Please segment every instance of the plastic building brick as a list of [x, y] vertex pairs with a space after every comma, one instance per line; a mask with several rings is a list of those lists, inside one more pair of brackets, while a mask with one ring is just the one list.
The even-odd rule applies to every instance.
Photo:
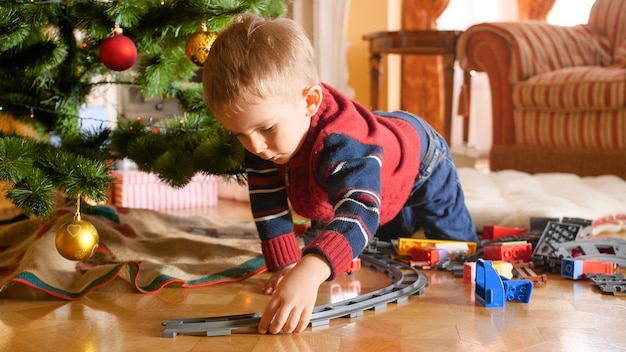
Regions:
[[617, 272], [617, 265], [614, 263], [606, 262], [599, 260], [571, 258], [563, 258], [561, 266], [561, 276], [575, 280], [584, 279], [589, 274], [604, 274], [611, 275]]
[[529, 303], [533, 287], [533, 283], [528, 280], [515, 280], [503, 279], [505, 297], [507, 301], [511, 301], [516, 300], [525, 303]]
[[583, 279], [583, 265], [584, 265], [583, 261], [570, 258], [563, 258], [561, 265], [561, 276], [572, 279], [576, 280]]
[[561, 258], [574, 257], [580, 259], [595, 259], [615, 263], [621, 266], [626, 266], [626, 240], [619, 238], [606, 238], [604, 239], [589, 239], [577, 241], [573, 241], [566, 243], [562, 243], [555, 246], [554, 256]]
[[354, 258], [346, 271], [347, 273], [351, 274], [355, 272], [360, 270], [362, 266], [361, 264], [361, 260], [360, 258], [356, 258], [355, 260]]
[[476, 252], [476, 243], [468, 242], [445, 240], [416, 239], [410, 238], [401, 238], [398, 239], [397, 253], [400, 255], [409, 256], [411, 255], [411, 248], [432, 247], [446, 250], [449, 256], [454, 252], [460, 252], [466, 254], [472, 254]]
[[454, 277], [463, 277], [464, 275], [464, 266], [461, 264], [456, 263], [452, 265], [451, 264], [449, 271], [453, 273]]
[[497, 271], [500, 276], [508, 279], [512, 279], [513, 277], [513, 266], [510, 262], [504, 261], [492, 261], [492, 265], [495, 270]]
[[453, 273], [454, 277], [462, 278], [464, 274], [464, 265], [465, 261], [454, 261], [447, 259], [437, 263], [434, 267], [438, 270], [443, 271], [447, 271]]
[[412, 248], [410, 252], [412, 261], [425, 262], [427, 263], [427, 265], [433, 266], [437, 263], [446, 259], [447, 257], [447, 252], [446, 250], [428, 246]]
[[584, 227], [582, 223], [572, 222], [548, 221], [540, 238], [533, 251], [532, 259], [536, 266], [545, 266], [550, 270], [556, 272], [560, 271], [561, 260], [555, 253], [556, 247], [563, 243], [574, 241]]
[[574, 241], [578, 233], [582, 228], [582, 225], [570, 224], [550, 221], [547, 225], [533, 253], [534, 256], [539, 255], [550, 256], [554, 250], [556, 245], [566, 242]]
[[501, 277], [493, 267], [491, 261], [480, 259], [476, 262], [476, 275], [475, 296], [477, 301], [486, 307], [503, 307], [506, 301], [516, 300], [526, 303], [530, 301], [533, 285], [529, 280], [511, 280]]
[[541, 287], [547, 284], [547, 275], [545, 274], [538, 275], [534, 270], [534, 266], [533, 262], [515, 261], [511, 262], [515, 274], [525, 280], [528, 280], [532, 282], [534, 287]]
[[[494, 270], [502, 277], [509, 279], [513, 279], [513, 266], [511, 263], [502, 261], [491, 261], [491, 264]], [[464, 282], [473, 283], [475, 282], [475, 272], [476, 262], [465, 262], [463, 276]]]
[[505, 237], [511, 237], [523, 235], [529, 232], [527, 229], [514, 227], [496, 226], [492, 226], [487, 225], [483, 226], [482, 239], [491, 241], [498, 240]]
[[603, 293], [610, 293], [614, 295], [621, 296], [626, 296], [626, 280], [623, 274], [615, 274], [611, 275], [601, 274], [587, 274], [586, 277], [592, 281]]
[[625, 280], [625, 278], [623, 274], [619, 273], [614, 273], [616, 274], [588, 274], [587, 273], [586, 278], [590, 280], [595, 284], [598, 284], [606, 282], [617, 281]]
[[477, 262], [465, 262], [463, 265], [463, 281], [467, 283], [475, 283], [476, 263]]
[[[310, 326], [315, 327], [329, 324], [330, 319], [345, 317], [353, 318], [362, 315], [364, 310], [377, 310], [384, 309], [388, 303], [394, 302], [399, 303], [407, 301], [409, 296], [422, 293], [428, 284], [427, 277], [416, 269], [397, 261], [381, 256], [373, 254], [361, 254], [362, 264], [375, 270], [388, 275], [392, 283], [386, 287], [342, 301], [318, 306], [315, 307], [310, 319]], [[174, 337], [179, 334], [206, 334], [206, 336], [215, 336], [231, 334], [233, 330], [257, 327], [262, 316], [258, 313], [240, 315], [203, 318], [194, 318], [172, 319], [171, 321], [161, 323], [165, 328], [162, 337]]]
[[547, 226], [549, 222], [560, 222], [560, 218], [546, 217], [539, 217], [531, 216], [529, 220], [530, 224], [530, 231], [539, 231], [540, 233], [544, 231]]
[[372, 237], [364, 250], [365, 253], [374, 254], [391, 254], [396, 252], [393, 244], [389, 241], [384, 241], [380, 240], [376, 237]]
[[480, 259], [476, 262], [475, 283], [475, 297], [477, 301], [486, 307], [503, 307], [505, 303], [504, 284], [495, 269], [493, 269], [491, 261], [487, 261]]
[[311, 228], [311, 222], [308, 220], [295, 220], [293, 221], [294, 225], [294, 231], [296, 235], [304, 235], [306, 231], [310, 228]]
[[530, 243], [522, 242], [506, 242], [502, 243], [495, 243], [484, 246], [484, 259], [493, 260], [511, 261], [516, 260], [530, 261], [532, 258], [532, 246]]

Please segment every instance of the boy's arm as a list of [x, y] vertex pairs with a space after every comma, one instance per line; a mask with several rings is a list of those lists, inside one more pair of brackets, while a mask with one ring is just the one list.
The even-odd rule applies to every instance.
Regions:
[[262, 244], [262, 250], [268, 271], [274, 271], [295, 263], [301, 258], [301, 250], [295, 236], [292, 218], [288, 203], [284, 180], [274, 164], [246, 152], [246, 169], [250, 194], [250, 203], [254, 219]]
[[268, 332], [275, 334], [282, 332], [287, 333], [300, 333], [307, 327], [316, 301], [319, 287], [330, 274], [330, 269], [325, 259], [316, 255], [311, 254], [305, 256], [290, 270], [285, 274], [284, 278], [273, 294], [272, 298], [266, 307], [258, 327], [258, 332], [262, 334]]
[[353, 259], [360, 255], [378, 229], [380, 218], [380, 214], [382, 153], [381, 148], [375, 145], [365, 145], [344, 135], [335, 134], [328, 137], [325, 143], [324, 156], [319, 163], [318, 181], [327, 190], [328, 199], [334, 210], [334, 217], [318, 234], [312, 242], [304, 249], [303, 254], [316, 254], [322, 257], [330, 264], [331, 270], [330, 280], [347, 269]]

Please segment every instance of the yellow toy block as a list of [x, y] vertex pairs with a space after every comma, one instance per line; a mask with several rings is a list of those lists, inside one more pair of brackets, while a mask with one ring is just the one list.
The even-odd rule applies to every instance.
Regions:
[[512, 279], [513, 277], [513, 266], [510, 262], [502, 261], [492, 261], [492, 265], [494, 269], [498, 272], [498, 274], [508, 279]]
[[419, 248], [427, 246], [438, 248], [445, 249], [449, 252], [464, 252], [470, 255], [476, 252], [476, 243], [472, 242], [468, 242], [447, 240], [440, 240], [420, 239], [406, 238], [400, 237], [398, 240], [398, 246], [397, 251], [399, 255], [410, 256], [412, 248]]

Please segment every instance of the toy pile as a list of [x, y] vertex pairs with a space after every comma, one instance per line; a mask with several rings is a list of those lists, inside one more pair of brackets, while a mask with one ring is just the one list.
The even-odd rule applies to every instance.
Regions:
[[407, 262], [412, 266], [422, 269], [448, 270], [458, 277], [463, 277], [465, 282], [476, 284], [475, 293], [477, 301], [487, 307], [501, 307], [508, 301], [514, 300], [529, 303], [532, 289], [547, 285], [547, 275], [535, 272], [558, 273], [562, 276], [574, 280], [590, 279], [604, 293], [616, 295], [626, 295], [626, 279], [619, 272], [619, 267], [626, 267], [626, 242], [623, 238], [597, 236], [606, 233], [616, 233], [626, 229], [626, 213], [593, 220], [574, 218], [549, 218], [531, 217], [529, 229], [498, 226], [484, 226], [479, 243], [406, 238], [385, 242], [373, 239], [365, 252], [383, 253], [391, 255], [394, 259]]

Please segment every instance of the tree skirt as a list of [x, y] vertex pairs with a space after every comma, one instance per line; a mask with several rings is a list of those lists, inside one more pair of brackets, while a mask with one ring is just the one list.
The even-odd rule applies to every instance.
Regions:
[[590, 177], [581, 177], [573, 174], [557, 173], [530, 174], [513, 170], [505, 170], [493, 172], [485, 172], [471, 168], [459, 168], [458, 172], [465, 196], [465, 202], [478, 230], [482, 231], [484, 225], [494, 225], [529, 228], [531, 217], [561, 218], [566, 217], [599, 220], [613, 217], [626, 219], [626, 181], [616, 176], [609, 175]]
[[96, 228], [100, 238], [100, 244], [95, 254], [87, 260], [79, 261], [68, 260], [61, 256], [54, 245], [57, 229], [62, 225], [73, 220], [74, 214], [71, 210], [60, 210], [52, 220], [27, 219], [0, 227], [0, 292], [13, 283], [21, 283], [68, 300], [78, 299], [93, 290], [108, 284], [117, 278], [126, 280], [142, 293], [155, 292], [167, 285], [176, 283], [183, 287], [194, 287], [242, 280], [265, 270], [264, 263], [253, 223], [227, 221], [215, 216], [177, 217], [149, 210], [129, 209], [120, 209], [108, 216], [81, 214], [82, 220], [90, 221]]
[[[265, 270], [253, 222], [235, 222], [214, 216], [179, 217], [150, 210], [105, 208], [111, 210], [114, 215], [104, 216], [82, 214], [82, 219], [91, 222], [98, 230], [100, 242], [97, 253], [88, 260], [82, 261], [67, 260], [59, 254], [55, 246], [57, 228], [73, 219], [73, 211], [69, 209], [60, 210], [53, 219], [46, 221], [34, 219], [23, 220], [0, 226], [0, 293], [13, 283], [21, 283], [65, 299], [74, 300], [119, 278], [128, 281], [141, 293], [152, 293], [170, 284], [178, 284], [183, 287], [205, 286], [221, 282], [230, 282], [242, 280]], [[593, 220], [626, 213], [626, 181], [614, 176], [583, 177], [557, 173], [532, 175], [518, 171], [508, 170], [489, 173], [469, 168], [459, 168], [459, 174], [466, 198], [466, 203], [478, 230], [487, 225], [528, 227], [530, 217], [548, 217], [552, 218], [575, 217]]]

